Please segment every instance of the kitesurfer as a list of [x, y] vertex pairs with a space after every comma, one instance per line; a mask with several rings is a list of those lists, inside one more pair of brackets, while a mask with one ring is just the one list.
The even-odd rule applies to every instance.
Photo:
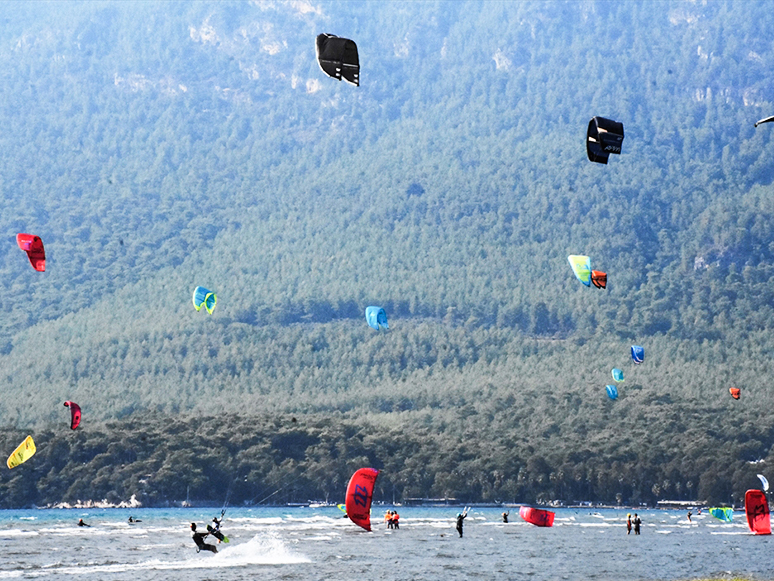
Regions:
[[632, 528], [632, 524], [631, 513], [628, 513], [627, 516], [627, 535], [631, 534]]
[[139, 519], [135, 519], [131, 516], [129, 516], [128, 521], [128, 523], [134, 523], [143, 522]]
[[635, 512], [633, 523], [635, 535], [640, 535], [640, 532], [641, 520]]
[[208, 533], [213, 535], [218, 541], [219, 544], [226, 539], [222, 532], [220, 532], [220, 526], [222, 521], [222, 517], [219, 521], [216, 517], [212, 519], [214, 526], [208, 524], [207, 529]]
[[689, 510], [687, 514], [687, 518], [689, 523], [693, 521], [691, 521], [692, 512]]
[[510, 521], [508, 521], [509, 511], [508, 512], [504, 512], [502, 513], [502, 517], [503, 523], [507, 523], [506, 524]]
[[467, 511], [458, 514], [456, 520], [456, 529], [459, 533], [459, 537], [462, 538], [463, 536], [463, 522], [467, 515]]
[[89, 527], [91, 526], [87, 524], [82, 520], [84, 519], [80, 518], [78, 524], [79, 527]]
[[387, 528], [390, 529], [392, 528], [392, 512], [391, 510], [387, 510], [384, 517], [384, 520], [387, 525]]
[[392, 518], [393, 528], [395, 529], [399, 529], [399, 515], [396, 511], [392, 511]]
[[216, 547], [210, 544], [206, 544], [204, 541], [205, 537], [210, 533], [201, 533], [197, 532], [195, 523], [191, 523], [190, 526], [192, 538], [197, 546], [197, 553], [203, 550], [212, 551], [210, 552], [216, 553], [218, 552]]

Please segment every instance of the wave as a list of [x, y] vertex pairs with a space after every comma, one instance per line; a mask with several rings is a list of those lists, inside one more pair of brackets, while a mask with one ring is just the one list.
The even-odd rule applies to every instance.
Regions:
[[276, 534], [255, 535], [251, 540], [245, 543], [224, 548], [211, 557], [209, 553], [194, 555], [191, 559], [178, 561], [163, 561], [155, 559], [136, 563], [123, 563], [72, 565], [62, 566], [58, 563], [39, 568], [11, 571], [0, 571], [0, 578], [43, 577], [50, 575], [90, 575], [102, 573], [118, 573], [161, 570], [230, 568], [257, 565], [278, 565], [312, 563], [309, 558], [293, 551]]

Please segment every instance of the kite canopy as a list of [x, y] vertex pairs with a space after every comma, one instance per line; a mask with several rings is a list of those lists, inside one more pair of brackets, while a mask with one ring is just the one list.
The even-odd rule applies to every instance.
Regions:
[[631, 355], [633, 360], [635, 364], [641, 364], [644, 360], [644, 349], [642, 346], [633, 345], [631, 348]]
[[376, 306], [370, 306], [365, 309], [365, 314], [366, 320], [370, 327], [376, 330], [380, 330], [381, 327], [386, 330], [389, 329], [386, 313], [383, 308]]
[[612, 400], [616, 400], [618, 397], [618, 391], [616, 386], [614, 385], [608, 385], [606, 386], [606, 390], [608, 397]]
[[766, 535], [771, 534], [771, 527], [769, 506], [764, 492], [756, 489], [751, 489], [746, 492], [745, 497], [745, 511], [749, 527], [751, 531], [758, 535]]
[[370, 512], [374, 486], [379, 470], [371, 468], [361, 468], [355, 472], [351, 478], [347, 488], [345, 504], [347, 516], [356, 524], [368, 531], [371, 531]]
[[740, 398], [741, 391], [740, 389], [735, 387], [728, 388], [731, 395], [734, 399], [739, 400]]
[[45, 272], [45, 252], [43, 243], [40, 237], [29, 234], [19, 233], [16, 238], [19, 248], [26, 252], [32, 266], [36, 271]]
[[330, 34], [318, 34], [316, 41], [316, 53], [319, 66], [328, 76], [340, 80], [344, 80], [359, 87], [359, 73], [360, 69], [357, 46], [355, 42], [349, 39], [343, 38]]
[[593, 285], [597, 288], [603, 289], [606, 288], [607, 280], [607, 274], [601, 271], [591, 270], [591, 281]]
[[75, 403], [71, 401], [65, 401], [64, 406], [70, 408], [71, 416], [71, 429], [74, 430], [77, 428], [80, 423], [81, 419], [81, 410], [79, 406]]
[[32, 437], [28, 435], [26, 439], [20, 444], [8, 458], [7, 463], [8, 468], [11, 469], [25, 462], [35, 454], [36, 448]]
[[758, 128], [757, 127], [762, 124], [767, 123], [774, 121], [774, 116], [771, 116], [761, 119], [754, 124], [754, 127]]
[[534, 525], [542, 527], [551, 527], [554, 521], [555, 513], [550, 511], [523, 506], [520, 509], [519, 513], [522, 519]]
[[765, 476], [761, 475], [763, 474], [758, 474], [757, 476], [761, 482], [764, 492], [769, 490], [769, 485], [768, 481]]
[[709, 509], [709, 513], [714, 517], [722, 521], [727, 522], [732, 522], [733, 518], [733, 509], [729, 508], [724, 508], [714, 507]]
[[570, 264], [577, 279], [586, 286], [590, 286], [591, 278], [591, 270], [590, 259], [588, 256], [580, 255], [571, 255], [567, 257]]
[[620, 382], [624, 381], [624, 375], [623, 371], [617, 368], [613, 368], [615, 369], [612, 369], [612, 376], [615, 382]]
[[198, 312], [204, 306], [207, 312], [211, 315], [215, 308], [217, 302], [217, 298], [215, 293], [201, 286], [197, 286], [193, 293], [193, 304], [197, 311]]
[[624, 131], [623, 124], [612, 120], [600, 117], [593, 117], [588, 126], [586, 143], [587, 149], [587, 154], [590, 161], [607, 164], [609, 155], [621, 153], [622, 142], [624, 138]]

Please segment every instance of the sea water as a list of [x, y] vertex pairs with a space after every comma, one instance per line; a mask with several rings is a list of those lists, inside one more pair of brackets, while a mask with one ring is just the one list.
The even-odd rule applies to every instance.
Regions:
[[[474, 508], [464, 522], [464, 537], [460, 539], [455, 529], [456, 508], [395, 507], [400, 513], [400, 530], [388, 530], [383, 521], [384, 510], [394, 507], [373, 506], [373, 533], [366, 532], [347, 520], [336, 507], [309, 508], [269, 507], [227, 509], [222, 529], [231, 543], [218, 545], [219, 553], [197, 553], [188, 528], [192, 521], [204, 527], [221, 509], [0, 510], [0, 542], [4, 550], [0, 563], [0, 578], [131, 580], [380, 580], [416, 580], [521, 579], [533, 581], [576, 580], [664, 580], [740, 576], [756, 579], [774, 579], [774, 540], [769, 536], [754, 536], [748, 531], [743, 513], [735, 513], [733, 523], [723, 523], [706, 514], [694, 515], [689, 524], [685, 511], [644, 510], [639, 513], [643, 522], [641, 535], [627, 534], [625, 522], [628, 510], [558, 509], [553, 528], [539, 528], [522, 521], [514, 508], [508, 524], [502, 523], [501, 508]], [[91, 528], [76, 526], [81, 517]], [[143, 522], [128, 524], [129, 515]]]

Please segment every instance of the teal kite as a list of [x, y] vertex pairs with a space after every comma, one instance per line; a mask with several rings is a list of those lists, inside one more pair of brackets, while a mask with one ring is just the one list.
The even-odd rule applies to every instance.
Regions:
[[612, 369], [612, 375], [613, 379], [617, 382], [623, 382], [624, 380], [624, 375], [623, 371], [617, 368], [613, 368], [615, 369]]
[[193, 295], [193, 304], [198, 313], [204, 305], [207, 312], [211, 315], [215, 308], [217, 302], [217, 298], [215, 293], [201, 286], [197, 286], [194, 290]]
[[578, 255], [571, 255], [567, 257], [570, 264], [577, 279], [586, 286], [590, 286], [591, 282], [591, 268], [590, 259], [588, 256]]
[[727, 522], [732, 522], [733, 518], [733, 509], [729, 508], [722, 508], [714, 507], [709, 509], [709, 513], [714, 517], [722, 521]]

